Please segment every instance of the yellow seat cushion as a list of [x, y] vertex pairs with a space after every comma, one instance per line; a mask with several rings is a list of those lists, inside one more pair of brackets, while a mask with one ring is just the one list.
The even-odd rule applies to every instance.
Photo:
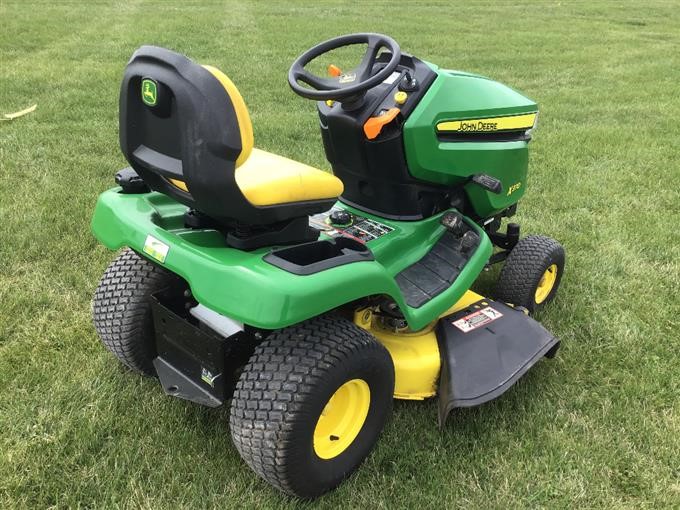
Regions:
[[343, 191], [342, 181], [333, 175], [296, 161], [258, 149], [253, 149], [250, 155], [235, 171], [236, 182], [246, 199], [255, 206], [268, 206], [298, 202], [337, 198]]
[[[254, 140], [251, 120], [245, 103], [237, 88], [225, 74], [211, 66], [203, 66], [214, 75], [224, 88], [234, 108], [241, 139], [242, 149], [235, 162], [235, 176], [236, 182], [246, 199], [254, 206], [265, 206], [337, 198], [343, 191], [343, 183], [333, 175], [284, 157], [254, 148]], [[187, 185], [182, 181], [171, 179], [172, 184], [187, 192]]]

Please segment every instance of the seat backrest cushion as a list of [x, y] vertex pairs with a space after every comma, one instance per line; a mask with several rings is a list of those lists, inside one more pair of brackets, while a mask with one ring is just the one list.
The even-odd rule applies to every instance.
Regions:
[[227, 75], [215, 67], [207, 65], [202, 66], [211, 73], [220, 83], [224, 88], [228, 95], [235, 110], [241, 138], [242, 150], [237, 159], [235, 164], [236, 168], [240, 167], [248, 158], [252, 152], [254, 145], [254, 137], [251, 119], [245, 102], [239, 91]]

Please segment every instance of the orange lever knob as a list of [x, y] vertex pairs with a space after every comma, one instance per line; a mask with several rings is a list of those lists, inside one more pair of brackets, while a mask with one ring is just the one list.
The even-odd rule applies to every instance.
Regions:
[[341, 69], [337, 66], [333, 64], [330, 64], [327, 69], [329, 75], [333, 77], [339, 77], [342, 73]]
[[367, 138], [371, 140], [377, 137], [380, 133], [383, 127], [393, 121], [400, 112], [399, 108], [391, 108], [381, 115], [369, 118], [364, 125], [364, 132]]

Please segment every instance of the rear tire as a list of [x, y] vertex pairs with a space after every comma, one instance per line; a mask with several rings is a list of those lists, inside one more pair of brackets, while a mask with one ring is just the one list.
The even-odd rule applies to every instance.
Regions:
[[93, 317], [95, 328], [104, 346], [129, 368], [145, 375], [156, 376], [152, 361], [156, 356], [155, 338], [150, 299], [151, 294], [168, 287], [177, 281], [177, 276], [143, 258], [130, 249], [125, 249], [107, 268], [95, 292], [93, 300]]
[[245, 462], [261, 477], [282, 491], [303, 498], [313, 498], [337, 486], [358, 467], [373, 448], [391, 411], [394, 386], [394, 369], [389, 353], [368, 333], [347, 320], [332, 316], [321, 316], [276, 332], [258, 346], [238, 381], [231, 405], [230, 423], [233, 442]]
[[554, 299], [561, 281], [565, 264], [565, 253], [563, 248], [556, 240], [543, 236], [533, 235], [520, 240], [510, 253], [501, 271], [494, 294], [497, 300], [526, 308], [529, 312], [533, 313]]

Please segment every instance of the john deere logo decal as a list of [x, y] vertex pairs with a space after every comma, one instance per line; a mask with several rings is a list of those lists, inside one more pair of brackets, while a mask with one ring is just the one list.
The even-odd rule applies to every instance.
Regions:
[[340, 84], [350, 83], [354, 82], [356, 79], [356, 73], [347, 73], [339, 76], [338, 80]]
[[157, 103], [157, 83], [153, 80], [145, 77], [142, 81], [142, 90], [141, 88], [142, 99], [145, 104], [149, 106], [155, 106]]

